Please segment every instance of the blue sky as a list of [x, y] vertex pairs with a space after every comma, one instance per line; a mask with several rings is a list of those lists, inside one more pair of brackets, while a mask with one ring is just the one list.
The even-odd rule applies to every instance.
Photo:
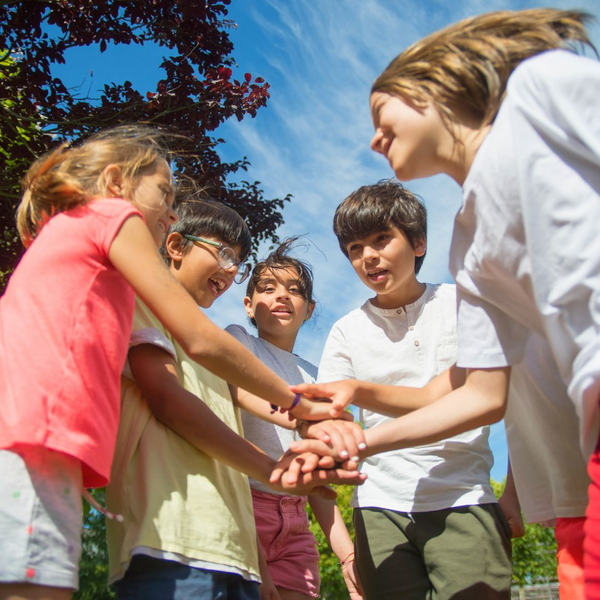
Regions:
[[[369, 298], [369, 292], [358, 280], [338, 246], [330, 227], [336, 206], [356, 188], [394, 175], [384, 158], [371, 152], [368, 145], [373, 132], [368, 105], [369, 89], [374, 79], [401, 50], [428, 33], [468, 16], [494, 10], [517, 9], [545, 6], [584, 9], [600, 19], [600, 6], [596, 0], [529, 1], [505, 0], [334, 0], [233, 0], [228, 14], [239, 26], [230, 32], [241, 74], [247, 71], [265, 78], [271, 85], [271, 97], [266, 108], [259, 110], [256, 118], [225, 123], [217, 133], [228, 141], [221, 151], [223, 158], [232, 160], [247, 156], [252, 166], [244, 178], [260, 181], [267, 197], [295, 196], [284, 212], [285, 223], [280, 230], [280, 238], [303, 233], [312, 242], [306, 251], [300, 249], [298, 255], [313, 264], [319, 310], [316, 320], [301, 331], [295, 352], [317, 364], [329, 329], [336, 320]], [[159, 77], [150, 60], [152, 49], [111, 48], [101, 56], [93, 49], [78, 49], [68, 57], [67, 66], [55, 70], [85, 91], [99, 89], [104, 82], [128, 79], [142, 92], [151, 91]], [[461, 202], [460, 187], [446, 176], [411, 182], [407, 186], [422, 197], [429, 211], [429, 250], [419, 279], [428, 282], [451, 282], [447, 264], [453, 221]], [[243, 289], [233, 289], [208, 312], [222, 326], [235, 322], [248, 325], [242, 308]], [[491, 475], [499, 481], [505, 476], [507, 455], [502, 426], [493, 426], [491, 444], [497, 461]], [[590, 30], [596, 45], [600, 49], [600, 29], [597, 23]]]

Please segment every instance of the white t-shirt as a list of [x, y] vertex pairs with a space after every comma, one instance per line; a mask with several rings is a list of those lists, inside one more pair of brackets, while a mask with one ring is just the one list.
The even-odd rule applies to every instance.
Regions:
[[[415, 303], [396, 309], [379, 309], [369, 301], [335, 323], [326, 342], [319, 368], [319, 381], [327, 382], [342, 379], [359, 379], [383, 384], [421, 387], [453, 364], [456, 358], [456, 321], [455, 286], [446, 284], [438, 285], [427, 284], [425, 292]], [[363, 485], [356, 488], [352, 506], [382, 508], [405, 512], [423, 512], [461, 506], [496, 502], [490, 483], [490, 471], [493, 459], [488, 443], [489, 429], [485, 426], [433, 444], [382, 453], [368, 458], [360, 469], [369, 476]], [[391, 419], [368, 410], [361, 410], [361, 419], [367, 427], [375, 427]]]
[[584, 458], [578, 446], [574, 441], [578, 436], [578, 420], [564, 383], [561, 379], [547, 343], [542, 337], [533, 332], [525, 349], [524, 361], [512, 368], [509, 401], [505, 418], [506, 432], [513, 475], [524, 518], [529, 523], [537, 522], [547, 526], [554, 526], [556, 518], [581, 517], [585, 515], [589, 479]]
[[[289, 384], [314, 383], [317, 375], [317, 367], [309, 362], [294, 354], [281, 349], [267, 341], [249, 334], [241, 325], [230, 325], [225, 329], [239, 341], [267, 366]], [[278, 460], [288, 449], [290, 444], [293, 440], [293, 431], [268, 422], [254, 416], [245, 411], [241, 411], [245, 438], [260, 448], [274, 460]], [[282, 492], [278, 492], [258, 481], [250, 478], [250, 485], [252, 489], [268, 493], [286, 495]]]
[[524, 61], [511, 75], [504, 100], [493, 126], [478, 151], [464, 185], [464, 203], [456, 218], [449, 265], [458, 287], [459, 366], [468, 367], [494, 367], [518, 364], [522, 360], [530, 329], [546, 337], [561, 375], [568, 388], [580, 420], [582, 445], [587, 456], [592, 452], [598, 436], [598, 400], [600, 388], [600, 172], [600, 62], [555, 49]]

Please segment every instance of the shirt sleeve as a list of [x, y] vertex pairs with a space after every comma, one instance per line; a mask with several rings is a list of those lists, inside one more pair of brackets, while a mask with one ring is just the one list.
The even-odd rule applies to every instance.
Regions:
[[484, 300], [459, 288], [457, 292], [457, 305], [458, 309], [457, 326], [458, 349], [457, 366], [465, 368], [495, 368], [504, 367], [521, 362], [524, 350], [529, 334], [529, 330], [503, 312]]
[[[177, 362], [176, 350], [173, 343], [169, 338], [166, 331], [153, 314], [139, 298], [136, 298], [136, 302], [132, 326], [129, 343], [129, 348], [140, 345], [149, 344], [159, 347], [169, 354]], [[123, 375], [132, 380], [134, 379], [130, 367], [128, 357], [123, 370]]]
[[236, 324], [233, 324], [226, 327], [225, 330], [248, 349], [254, 353], [251, 336], [247, 332], [244, 327]]
[[356, 378], [348, 345], [342, 330], [337, 322], [332, 328], [325, 344], [318, 370], [318, 381], [323, 383], [345, 379], [354, 379]]

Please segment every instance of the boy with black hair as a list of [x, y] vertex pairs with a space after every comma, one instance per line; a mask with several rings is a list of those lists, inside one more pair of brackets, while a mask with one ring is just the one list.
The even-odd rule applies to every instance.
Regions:
[[[434, 444], [392, 451], [365, 459], [362, 470], [369, 477], [353, 498], [356, 537], [356, 561], [367, 600], [453, 598], [480, 600], [510, 598], [511, 568], [510, 529], [498, 505], [489, 482], [493, 459], [488, 444], [489, 428], [481, 427]], [[453, 284], [425, 284], [416, 279], [426, 253], [426, 210], [419, 200], [399, 183], [391, 180], [363, 187], [352, 194], [337, 208], [333, 225], [340, 247], [363, 282], [376, 296], [338, 321], [330, 332], [319, 367], [319, 381], [358, 379], [382, 384], [421, 387], [453, 365], [456, 359], [456, 294]], [[385, 415], [361, 407], [361, 419], [369, 429], [390, 420]]]

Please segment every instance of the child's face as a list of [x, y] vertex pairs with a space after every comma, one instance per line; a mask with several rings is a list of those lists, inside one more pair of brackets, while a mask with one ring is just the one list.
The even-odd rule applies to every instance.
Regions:
[[262, 274], [253, 294], [252, 298], [246, 297], [244, 303], [248, 316], [255, 319], [259, 335], [268, 340], [276, 339], [280, 336], [295, 337], [302, 324], [310, 317], [314, 309], [314, 302], [309, 302], [302, 296], [298, 273], [294, 268], [265, 270]]
[[371, 111], [375, 132], [371, 142], [371, 149], [381, 154], [387, 159], [397, 178], [402, 181], [425, 177], [447, 171], [447, 161], [453, 156], [455, 147], [454, 141], [445, 127], [437, 110], [430, 104], [422, 111], [417, 110], [399, 98], [385, 93], [376, 92], [371, 95]]
[[390, 227], [347, 244], [346, 249], [353, 268], [363, 283], [377, 294], [377, 305], [382, 308], [396, 308], [404, 305], [407, 294], [411, 295], [417, 282], [415, 272], [415, 256], [422, 256], [427, 248], [424, 242], [419, 242], [413, 250], [405, 234], [395, 226]]
[[160, 159], [151, 165], [141, 170], [137, 180], [136, 185], [132, 192], [130, 200], [140, 211], [144, 216], [148, 227], [158, 247], [160, 247], [170, 225], [178, 220], [172, 209], [174, 200], [174, 191], [171, 171], [165, 159]]
[[[172, 233], [167, 237], [166, 247], [171, 259], [170, 270], [201, 308], [210, 308], [216, 299], [223, 295], [232, 285], [236, 271], [235, 267], [226, 270], [220, 267], [217, 260], [218, 248], [212, 245], [199, 243], [194, 245], [185, 253], [181, 252], [181, 236], [177, 233]], [[228, 245], [225, 241], [214, 236], [197, 234], [206, 239]], [[232, 247], [239, 259], [241, 248], [238, 244]]]

